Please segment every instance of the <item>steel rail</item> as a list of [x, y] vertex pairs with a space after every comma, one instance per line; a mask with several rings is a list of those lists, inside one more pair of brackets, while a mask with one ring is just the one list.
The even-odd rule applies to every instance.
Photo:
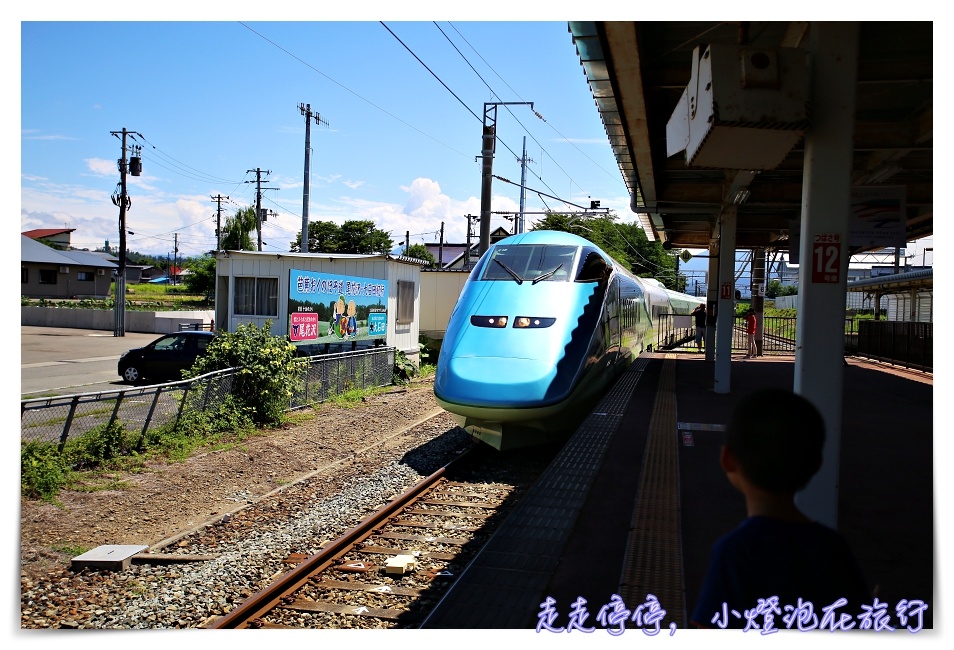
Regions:
[[370, 515], [354, 527], [344, 533], [320, 551], [300, 563], [297, 567], [286, 573], [273, 583], [251, 596], [230, 612], [210, 623], [207, 629], [241, 629], [249, 627], [249, 623], [272, 610], [281, 599], [301, 588], [313, 575], [326, 569], [356, 545], [368, 537], [383, 523], [397, 515], [435, 485], [444, 475], [449, 467], [458, 462], [474, 449], [473, 444], [458, 456], [393, 500], [382, 509]]

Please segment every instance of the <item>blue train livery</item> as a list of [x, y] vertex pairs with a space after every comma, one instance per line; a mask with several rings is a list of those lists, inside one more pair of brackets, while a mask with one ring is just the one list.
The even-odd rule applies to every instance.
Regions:
[[439, 354], [434, 389], [437, 402], [476, 438], [502, 451], [565, 439], [630, 363], [655, 341], [657, 319], [662, 314], [687, 314], [704, 300], [665, 289], [658, 281], [635, 277], [587, 239], [559, 231], [532, 231], [503, 239], [490, 247], [475, 265], [451, 315]]

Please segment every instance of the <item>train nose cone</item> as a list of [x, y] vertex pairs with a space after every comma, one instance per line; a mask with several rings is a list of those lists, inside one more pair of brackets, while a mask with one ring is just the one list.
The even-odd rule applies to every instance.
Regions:
[[556, 375], [556, 370], [550, 362], [531, 359], [492, 357], [464, 357], [451, 359], [444, 374], [435, 379], [435, 391], [440, 399], [465, 405], [504, 407], [517, 407], [540, 404], [545, 397]]

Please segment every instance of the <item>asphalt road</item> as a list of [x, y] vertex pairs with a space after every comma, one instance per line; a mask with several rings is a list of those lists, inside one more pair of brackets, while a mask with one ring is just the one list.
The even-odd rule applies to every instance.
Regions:
[[122, 337], [115, 337], [112, 331], [63, 328], [21, 326], [20, 366], [21, 370], [21, 399], [110, 390], [126, 387], [117, 373], [117, 360], [127, 350], [145, 345], [162, 335], [154, 333], [127, 333]]

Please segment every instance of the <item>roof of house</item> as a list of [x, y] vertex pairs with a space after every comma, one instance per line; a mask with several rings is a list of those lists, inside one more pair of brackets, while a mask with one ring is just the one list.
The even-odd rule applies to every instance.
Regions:
[[21, 235], [21, 262], [67, 265], [72, 264], [97, 268], [117, 268], [116, 264], [96, 254], [84, 251], [54, 249], [41, 243], [26, 235]]
[[[445, 243], [441, 252], [439, 244], [427, 243], [424, 245], [437, 261], [440, 261], [445, 267], [454, 263], [462, 257], [467, 249], [467, 244]], [[479, 247], [479, 242], [475, 242], [471, 244], [471, 256], [475, 262], [478, 256], [477, 251]], [[441, 259], [438, 259], [440, 255]]]
[[275, 259], [290, 258], [303, 258], [308, 259], [321, 258], [331, 260], [356, 260], [367, 261], [380, 260], [400, 262], [419, 266], [427, 263], [422, 260], [401, 255], [395, 255], [388, 253], [354, 254], [344, 253], [322, 253], [310, 252], [306, 253], [294, 252], [284, 252], [280, 253], [261, 251], [223, 250], [217, 252], [216, 259], [223, 259], [231, 257], [254, 256], [274, 257]]
[[32, 239], [36, 239], [53, 236], [59, 234], [68, 234], [74, 232], [76, 229], [66, 228], [61, 228], [57, 229], [34, 229], [20, 233]]

